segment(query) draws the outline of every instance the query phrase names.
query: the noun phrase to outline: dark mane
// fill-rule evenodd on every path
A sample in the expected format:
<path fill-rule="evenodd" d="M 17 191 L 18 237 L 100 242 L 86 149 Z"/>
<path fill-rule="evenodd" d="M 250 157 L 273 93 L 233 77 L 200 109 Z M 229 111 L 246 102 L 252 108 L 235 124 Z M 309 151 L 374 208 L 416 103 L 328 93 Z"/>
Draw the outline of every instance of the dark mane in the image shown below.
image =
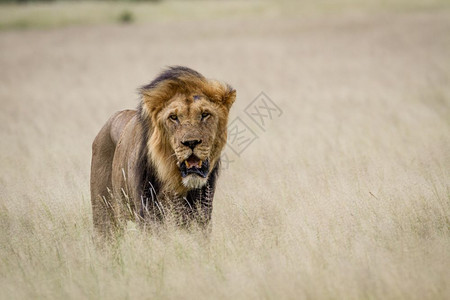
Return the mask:
<path fill-rule="evenodd" d="M 141 142 L 137 164 L 136 172 L 136 176 L 138 184 L 138 194 L 142 195 L 141 202 L 141 208 L 139 212 L 140 217 L 144 218 L 145 215 L 144 208 L 150 209 L 148 207 L 154 204 L 152 199 L 156 199 L 156 197 L 159 193 L 161 186 L 160 179 L 156 175 L 156 169 L 152 162 L 148 158 L 148 150 L 147 145 L 148 133 L 150 129 L 150 124 L 147 124 L 142 118 L 140 112 L 138 115 L 140 123 L 142 127 L 143 134 Z"/>
<path fill-rule="evenodd" d="M 143 108 L 143 100 L 138 105 L 138 114 L 139 122 L 142 127 L 142 136 L 136 172 L 136 177 L 138 181 L 139 193 L 143 197 L 140 200 L 142 205 L 139 214 L 144 219 L 149 211 L 157 220 L 162 220 L 162 217 L 155 205 L 155 200 L 161 189 L 162 185 L 161 179 L 157 175 L 156 168 L 152 162 L 148 159 L 148 141 L 152 134 L 153 130 L 150 118 L 145 118 L 142 112 Z M 191 207 L 202 207 L 204 214 L 209 219 L 211 215 L 212 203 L 217 177 L 218 178 L 220 159 L 212 170 L 206 185 L 200 189 L 196 189 L 189 191 L 186 197 L 186 210 L 189 211 Z M 171 66 L 160 74 L 150 83 L 140 88 L 140 92 L 157 89 L 161 83 L 168 81 L 176 82 L 177 85 L 181 87 L 186 83 L 193 79 L 202 81 L 207 79 L 203 75 L 189 68 L 180 66 Z M 208 220 L 198 220 L 207 224 Z M 190 214 L 196 213 L 191 210 Z"/>
<path fill-rule="evenodd" d="M 139 192 L 142 196 L 142 207 L 148 207 L 152 199 L 158 195 L 161 187 L 161 181 L 156 175 L 156 169 L 152 162 L 148 160 L 148 148 L 147 143 L 152 131 L 150 120 L 144 118 L 142 113 L 143 105 L 141 100 L 138 106 L 138 116 L 140 124 L 142 127 L 142 136 L 137 167 L 136 171 L 140 190 Z M 171 66 L 162 72 L 152 81 L 148 84 L 141 87 L 140 91 L 155 89 L 159 83 L 170 80 L 173 80 L 181 82 L 181 77 L 192 76 L 203 79 L 205 77 L 196 71 L 186 67 L 180 66 Z M 144 217 L 144 211 L 141 209 L 140 213 L 141 217 Z"/>
<path fill-rule="evenodd" d="M 181 78 L 186 77 L 196 77 L 200 79 L 206 79 L 203 75 L 196 71 L 186 67 L 180 66 L 171 66 L 161 73 L 150 83 L 141 87 L 141 90 L 147 90 L 155 88 L 158 84 L 164 81 L 170 80 L 181 81 Z"/>
<path fill-rule="evenodd" d="M 198 221 L 202 225 L 207 225 L 210 220 L 213 207 L 213 202 L 214 194 L 216 186 L 217 179 L 219 175 L 220 165 L 220 158 L 209 175 L 208 181 L 205 186 L 199 189 L 195 189 L 188 192 L 186 199 L 189 207 L 193 207 L 201 210 Z M 191 213 L 192 214 L 196 213 L 193 210 Z"/>

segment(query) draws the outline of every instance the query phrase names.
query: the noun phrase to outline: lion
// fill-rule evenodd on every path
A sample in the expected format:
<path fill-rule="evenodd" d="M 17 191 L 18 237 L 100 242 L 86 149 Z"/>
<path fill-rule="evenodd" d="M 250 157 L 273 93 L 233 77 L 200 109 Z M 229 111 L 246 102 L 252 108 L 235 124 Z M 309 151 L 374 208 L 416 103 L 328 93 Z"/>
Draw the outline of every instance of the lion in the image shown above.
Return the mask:
<path fill-rule="evenodd" d="M 198 72 L 186 67 L 176 66 L 165 70 L 150 83 L 140 89 L 140 101 L 137 110 L 125 110 L 115 113 L 106 123 L 96 137 L 92 145 L 92 158 L 90 183 L 94 230 L 103 235 L 110 233 L 130 220 L 139 223 L 160 223 L 170 215 L 175 218 L 177 224 L 188 225 L 194 220 L 204 228 L 209 227 L 212 210 L 212 204 L 220 167 L 220 156 L 227 140 L 227 127 L 229 111 L 236 98 L 236 90 L 227 84 L 206 78 Z"/>

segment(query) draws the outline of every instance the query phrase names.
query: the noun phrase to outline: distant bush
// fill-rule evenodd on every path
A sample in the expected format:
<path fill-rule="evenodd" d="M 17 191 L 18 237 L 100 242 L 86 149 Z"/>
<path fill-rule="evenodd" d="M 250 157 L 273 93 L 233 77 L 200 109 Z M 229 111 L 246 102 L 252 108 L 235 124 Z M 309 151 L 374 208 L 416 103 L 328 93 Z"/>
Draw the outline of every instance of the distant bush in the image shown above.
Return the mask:
<path fill-rule="evenodd" d="M 134 21 L 134 16 L 131 11 L 125 10 L 119 16 L 119 22 L 124 23 L 130 23 Z"/>

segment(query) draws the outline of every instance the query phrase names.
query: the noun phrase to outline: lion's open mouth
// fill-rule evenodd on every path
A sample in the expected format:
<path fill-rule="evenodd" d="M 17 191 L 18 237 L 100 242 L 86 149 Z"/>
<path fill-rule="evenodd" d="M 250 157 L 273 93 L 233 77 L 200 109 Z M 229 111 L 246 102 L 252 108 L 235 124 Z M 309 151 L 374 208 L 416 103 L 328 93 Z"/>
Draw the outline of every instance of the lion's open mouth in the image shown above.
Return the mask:
<path fill-rule="evenodd" d="M 180 168 L 181 174 L 183 178 L 191 174 L 196 174 L 204 178 L 206 178 L 208 174 L 209 166 L 209 161 L 207 160 L 202 161 L 193 154 L 190 157 L 180 164 Z"/>

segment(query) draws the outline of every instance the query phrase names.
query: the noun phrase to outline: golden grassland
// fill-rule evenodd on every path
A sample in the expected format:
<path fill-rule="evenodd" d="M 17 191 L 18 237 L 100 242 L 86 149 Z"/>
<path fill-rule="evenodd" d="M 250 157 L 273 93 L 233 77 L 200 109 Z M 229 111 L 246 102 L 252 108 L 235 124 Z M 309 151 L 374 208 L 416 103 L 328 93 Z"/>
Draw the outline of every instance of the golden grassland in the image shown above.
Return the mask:
<path fill-rule="evenodd" d="M 47 30 L 8 30 L 0 32 L 0 167 L 0 299 L 137 299 L 280 299 L 449 299 L 450 292 L 450 10 L 438 4 L 435 8 L 403 10 L 379 8 L 374 11 L 343 9 L 336 11 L 283 15 L 269 12 L 218 18 L 156 20 L 125 25 L 72 26 Z M 137 87 L 149 82 L 165 65 L 187 65 L 211 77 L 227 81 L 237 89 L 239 95 L 229 120 L 239 117 L 259 136 L 239 157 L 227 148 L 232 163 L 222 172 L 214 204 L 212 233 L 208 241 L 194 229 L 190 232 L 179 230 L 168 224 L 155 233 L 143 232 L 131 223 L 124 235 L 105 247 L 96 247 L 93 235 L 89 193 L 89 171 L 92 140 L 108 116 L 120 109 L 137 107 Z M 262 90 L 284 111 L 261 130 L 243 111 Z"/>

